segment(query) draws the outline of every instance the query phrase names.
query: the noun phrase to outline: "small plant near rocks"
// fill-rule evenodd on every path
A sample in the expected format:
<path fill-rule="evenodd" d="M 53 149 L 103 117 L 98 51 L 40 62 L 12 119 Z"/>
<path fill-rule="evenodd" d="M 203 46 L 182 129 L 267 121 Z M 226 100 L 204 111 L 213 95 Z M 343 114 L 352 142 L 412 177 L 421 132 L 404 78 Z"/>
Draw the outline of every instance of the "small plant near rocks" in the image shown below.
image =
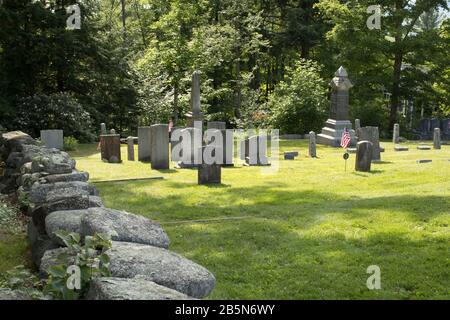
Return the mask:
<path fill-rule="evenodd" d="M 25 222 L 21 213 L 19 209 L 15 207 L 0 200 L 0 228 L 8 233 L 16 235 L 25 232 Z"/>
<path fill-rule="evenodd" d="M 76 138 L 72 137 L 64 137 L 64 141 L 63 145 L 64 151 L 74 151 L 78 148 L 79 142 Z"/>
<path fill-rule="evenodd" d="M 42 284 L 41 280 L 22 265 L 19 265 L 4 274 L 0 274 L 0 288 L 8 288 L 14 290 L 23 294 L 33 299 L 46 299 L 42 291 L 43 284 Z"/>
<path fill-rule="evenodd" d="M 109 235 L 101 234 L 97 234 L 85 237 L 84 244 L 82 244 L 80 235 L 76 233 L 70 233 L 66 231 L 58 231 L 54 234 L 61 239 L 67 247 L 69 249 L 58 256 L 55 261 L 56 264 L 50 267 L 46 270 L 49 275 L 47 282 L 44 289 L 45 293 L 50 295 L 56 299 L 73 300 L 83 298 L 88 291 L 91 281 L 98 277 L 107 277 L 112 275 L 109 269 L 110 260 L 105 251 L 111 248 L 112 244 Z"/>

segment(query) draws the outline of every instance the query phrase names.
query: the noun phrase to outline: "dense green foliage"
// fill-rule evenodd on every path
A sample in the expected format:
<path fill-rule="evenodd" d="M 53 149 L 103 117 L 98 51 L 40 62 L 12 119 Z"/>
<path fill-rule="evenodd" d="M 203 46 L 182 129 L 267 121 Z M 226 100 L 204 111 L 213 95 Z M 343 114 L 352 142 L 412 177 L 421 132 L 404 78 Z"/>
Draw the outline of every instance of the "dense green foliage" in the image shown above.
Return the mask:
<path fill-rule="evenodd" d="M 321 106 L 309 118 L 298 112 L 308 100 L 322 99 L 315 91 L 302 93 L 305 97 L 293 97 L 301 92 L 291 89 L 293 72 L 301 58 L 312 60 L 320 66 L 320 80 L 316 77 L 309 79 L 314 87 L 328 83 L 339 66 L 345 66 L 355 87 L 351 92 L 351 115 L 361 119 L 364 125 L 378 125 L 384 131 L 389 130 L 395 120 L 411 126 L 422 115 L 444 117 L 449 115 L 449 53 L 450 25 L 444 0 L 385 0 L 375 2 L 382 6 L 381 29 L 369 30 L 365 23 L 370 15 L 366 10 L 374 1 L 306 0 L 261 1 L 239 0 L 87 0 L 80 2 L 82 21 L 81 30 L 66 30 L 66 7 L 76 0 L 4 0 L 0 8 L 0 124 L 9 129 L 23 127 L 34 135 L 46 127 L 59 127 L 78 110 L 66 129 L 78 139 L 87 140 L 93 137 L 90 131 L 98 131 L 100 121 L 125 136 L 136 133 L 137 126 L 174 120 L 176 126 L 185 124 L 184 113 L 189 110 L 190 76 L 194 70 L 202 71 L 202 106 L 207 120 L 222 120 L 235 127 L 273 125 L 294 132 L 307 132 L 317 128 L 317 121 L 323 117 Z M 272 115 L 284 110 L 292 118 L 304 117 L 301 124 L 279 122 L 282 118 Z M 411 115 L 401 115 L 411 104 L 415 107 Z"/>
<path fill-rule="evenodd" d="M 82 240 L 79 234 L 60 230 L 54 234 L 61 239 L 67 248 L 67 252 L 62 252 L 57 258 L 54 264 L 46 271 L 49 275 L 44 288 L 44 292 L 56 299 L 75 300 L 84 297 L 88 290 L 91 280 L 97 277 L 106 277 L 111 276 L 109 265 L 110 261 L 108 256 L 104 251 L 110 249 L 112 245 L 109 235 L 96 234 L 93 236 L 87 236 Z M 79 268 L 79 284 L 76 283 L 76 273 L 69 273 L 69 267 L 75 267 Z"/>

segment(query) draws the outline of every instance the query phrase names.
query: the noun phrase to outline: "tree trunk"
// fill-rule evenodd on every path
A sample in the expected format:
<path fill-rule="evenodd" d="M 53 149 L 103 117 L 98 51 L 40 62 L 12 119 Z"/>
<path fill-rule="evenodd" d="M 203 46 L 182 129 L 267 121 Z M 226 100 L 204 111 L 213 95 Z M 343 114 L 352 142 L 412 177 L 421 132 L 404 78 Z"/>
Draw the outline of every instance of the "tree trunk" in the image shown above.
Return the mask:
<path fill-rule="evenodd" d="M 174 105 L 173 114 L 173 121 L 174 125 L 177 125 L 178 121 L 178 104 L 179 96 L 178 83 L 176 83 L 174 87 L 174 94 L 173 107 Z"/>
<path fill-rule="evenodd" d="M 403 53 L 401 48 L 395 54 L 393 73 L 392 93 L 391 98 L 391 104 L 389 122 L 389 130 L 393 129 L 394 125 L 397 121 L 397 113 L 399 109 L 400 105 L 400 90 L 401 72 L 403 57 Z M 397 37 L 396 39 L 396 43 L 400 43 L 401 39 Z"/>

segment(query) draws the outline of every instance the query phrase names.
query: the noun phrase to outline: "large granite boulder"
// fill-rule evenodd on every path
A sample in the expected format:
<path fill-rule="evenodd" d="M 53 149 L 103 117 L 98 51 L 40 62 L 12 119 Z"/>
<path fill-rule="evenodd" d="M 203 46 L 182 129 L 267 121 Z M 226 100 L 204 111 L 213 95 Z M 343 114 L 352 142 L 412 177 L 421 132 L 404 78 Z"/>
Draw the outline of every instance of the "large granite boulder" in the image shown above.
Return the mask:
<path fill-rule="evenodd" d="M 60 182 L 45 184 L 34 184 L 30 190 L 28 194 L 28 199 L 35 204 L 39 204 L 47 202 L 47 196 L 56 197 L 59 195 L 63 196 L 68 194 L 89 195 L 94 192 L 92 186 L 85 182 L 74 181 L 72 182 Z M 97 195 L 96 193 L 91 195 Z"/>
<path fill-rule="evenodd" d="M 86 210 L 74 210 L 56 211 L 49 214 L 45 219 L 45 226 L 47 235 L 56 243 L 63 245 L 65 244 L 56 236 L 54 232 L 62 230 L 69 232 L 73 232 L 81 234 L 81 219 L 83 215 L 87 214 L 88 211 Z"/>
<path fill-rule="evenodd" d="M 91 284 L 86 299 L 91 300 L 186 300 L 193 299 L 186 295 L 177 291 L 168 288 L 138 277 L 133 279 L 113 278 L 101 278 L 95 279 Z"/>
<path fill-rule="evenodd" d="M 86 172 L 81 172 L 74 170 L 70 173 L 62 174 L 55 174 L 46 176 L 42 178 L 41 178 L 40 182 L 43 183 L 48 183 L 67 182 L 75 182 L 73 181 L 87 182 L 89 179 L 89 174 Z"/>
<path fill-rule="evenodd" d="M 215 277 L 205 268 L 173 252 L 160 248 L 152 246 L 140 244 L 113 241 L 112 248 L 105 253 L 111 258 L 110 269 L 113 277 L 128 278 L 133 278 L 139 275 L 158 284 L 178 291 L 195 298 L 201 298 L 209 295 L 212 291 L 215 285 Z"/>
<path fill-rule="evenodd" d="M 14 131 L 2 134 L 0 140 L 0 144 L 5 146 L 6 149 L 13 151 L 13 150 L 17 151 L 21 151 L 23 145 L 36 145 L 37 143 L 34 139 L 27 134 L 21 131 Z"/>
<path fill-rule="evenodd" d="M 48 148 L 49 152 L 34 157 L 32 161 L 32 168 L 33 172 L 46 172 L 50 174 L 64 174 L 71 173 L 75 167 L 76 164 L 75 160 L 71 159 L 69 155 L 65 152 L 61 152 L 56 149 L 49 149 Z"/>
<path fill-rule="evenodd" d="M 146 244 L 158 247 L 168 248 L 170 242 L 168 236 L 160 225 L 144 217 L 121 211 L 105 208 L 89 208 L 89 214 L 83 216 L 81 220 L 82 224 L 82 232 L 84 236 L 89 235 L 93 235 L 97 233 L 111 234 L 113 240 L 120 241 Z"/>

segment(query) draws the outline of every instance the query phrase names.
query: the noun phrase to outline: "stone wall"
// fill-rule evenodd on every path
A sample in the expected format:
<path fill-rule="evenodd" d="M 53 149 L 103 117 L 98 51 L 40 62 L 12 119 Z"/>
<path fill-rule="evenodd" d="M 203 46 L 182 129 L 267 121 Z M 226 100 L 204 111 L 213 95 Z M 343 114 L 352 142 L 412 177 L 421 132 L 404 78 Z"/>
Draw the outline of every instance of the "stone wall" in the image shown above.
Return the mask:
<path fill-rule="evenodd" d="M 111 259 L 111 278 L 98 278 L 92 283 L 87 298 L 109 300 L 122 299 L 142 299 L 146 300 L 161 299 L 198 299 L 208 296 L 215 286 L 215 278 L 210 272 L 201 266 L 175 253 L 168 250 L 170 241 L 166 233 L 160 225 L 144 217 L 121 211 L 105 208 L 96 188 L 88 183 L 89 173 L 76 171 L 76 162 L 65 152 L 40 146 L 28 135 L 19 131 L 3 133 L 0 142 L 0 154 L 2 165 L 0 172 L 0 193 L 16 193 L 24 213 L 30 217 L 28 228 L 28 237 L 32 252 L 33 261 L 39 269 L 42 277 L 46 277 L 46 269 L 54 263 L 53 259 L 60 253 L 67 250 L 54 234 L 58 229 L 79 233 L 82 237 L 99 233 L 109 233 L 112 237 L 113 243 L 112 248 L 107 253 Z"/>

